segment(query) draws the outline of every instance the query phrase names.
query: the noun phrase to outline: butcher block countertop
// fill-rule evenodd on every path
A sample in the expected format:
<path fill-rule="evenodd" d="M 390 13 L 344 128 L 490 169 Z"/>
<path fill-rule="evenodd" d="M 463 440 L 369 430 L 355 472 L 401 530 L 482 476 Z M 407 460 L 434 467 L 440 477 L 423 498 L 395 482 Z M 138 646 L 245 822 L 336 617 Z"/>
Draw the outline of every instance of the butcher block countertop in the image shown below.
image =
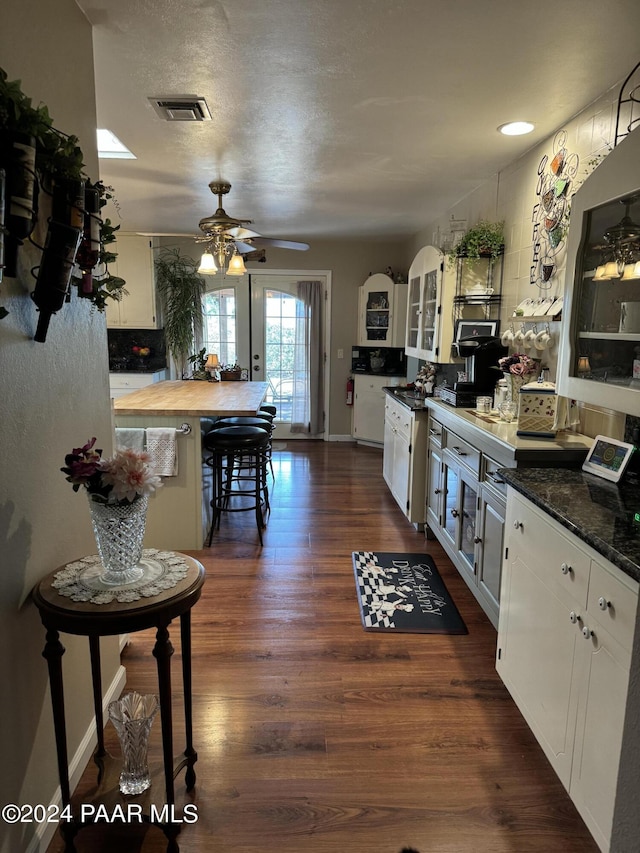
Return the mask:
<path fill-rule="evenodd" d="M 224 415 L 247 416 L 255 415 L 264 400 L 268 386 L 267 382 L 243 381 L 225 381 L 215 382 L 188 380 L 174 380 L 155 383 L 120 397 L 114 400 L 114 413 L 116 417 L 120 415 L 185 416 L 203 417 Z"/>

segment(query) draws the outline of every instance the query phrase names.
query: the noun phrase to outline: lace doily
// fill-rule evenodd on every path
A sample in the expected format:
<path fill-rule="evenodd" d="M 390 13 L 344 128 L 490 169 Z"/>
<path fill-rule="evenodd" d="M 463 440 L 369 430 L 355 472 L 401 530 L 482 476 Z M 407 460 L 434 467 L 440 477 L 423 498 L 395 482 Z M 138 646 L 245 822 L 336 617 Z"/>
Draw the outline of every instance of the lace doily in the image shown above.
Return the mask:
<path fill-rule="evenodd" d="M 176 586 L 187 574 L 188 566 L 183 557 L 173 552 L 145 548 L 139 565 L 145 569 L 143 577 L 131 583 L 116 587 L 104 584 L 101 580 L 102 564 L 98 555 L 91 555 L 68 564 L 56 573 L 52 586 L 62 596 L 70 598 L 74 601 L 107 604 L 115 600 L 120 603 L 132 602 L 142 598 L 149 598 Z"/>

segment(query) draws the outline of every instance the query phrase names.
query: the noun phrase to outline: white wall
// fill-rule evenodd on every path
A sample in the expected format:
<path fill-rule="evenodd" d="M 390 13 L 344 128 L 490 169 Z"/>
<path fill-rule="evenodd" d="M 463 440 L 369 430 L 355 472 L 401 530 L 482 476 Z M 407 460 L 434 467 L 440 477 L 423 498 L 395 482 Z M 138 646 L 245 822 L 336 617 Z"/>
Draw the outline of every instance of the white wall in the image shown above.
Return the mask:
<path fill-rule="evenodd" d="M 51 802 L 58 783 L 46 663 L 41 656 L 45 635 L 29 593 L 38 580 L 65 562 L 95 551 L 86 497 L 73 492 L 60 470 L 65 454 L 95 434 L 108 455 L 111 450 L 111 422 L 108 387 L 106 331 L 104 318 L 75 296 L 51 321 L 46 343 L 33 342 L 37 313 L 29 294 L 35 284 L 29 268 L 38 264 L 40 252 L 30 245 L 21 250 L 18 277 L 0 283 L 0 301 L 11 313 L 0 322 L 0 408 L 1 414 L 0 499 L 0 747 L 4 771 L 0 776 L 0 803 L 34 804 Z M 36 103 L 45 102 L 57 128 L 78 135 L 88 173 L 97 179 L 96 127 L 91 28 L 73 0 L 44 3 L 31 0 L 4 0 L 0 33 L 0 63 L 11 79 L 21 79 L 23 91 Z M 69 755 L 73 756 L 93 717 L 87 639 L 63 636 Z M 1 825 L 0 851 L 7 853 L 29 849 L 35 825 Z M 103 644 L 103 683 L 108 686 L 119 668 L 116 637 Z"/>
<path fill-rule="evenodd" d="M 557 263 L 549 292 L 530 283 L 530 269 L 533 262 L 534 241 L 533 230 L 533 211 L 537 198 L 538 170 L 544 157 L 551 161 L 558 147 L 558 134 L 563 134 L 563 144 L 568 153 L 578 157 L 578 169 L 568 194 L 576 190 L 613 147 L 619 86 L 617 85 L 557 130 L 553 135 L 508 166 L 414 236 L 411 247 L 412 258 L 423 245 L 438 244 L 441 235 L 451 233 L 450 220 L 466 220 L 469 228 L 480 219 L 505 220 L 505 247 L 501 330 L 509 324 L 514 308 L 526 297 L 536 298 L 541 295 L 563 295 L 565 286 L 566 251 L 561 251 L 556 259 Z M 624 430 L 624 414 L 591 406 L 581 406 L 581 430 L 590 436 L 602 433 L 622 438 Z M 550 369 L 550 379 L 556 379 L 557 346 L 544 354 L 544 361 Z M 557 342 L 560 338 L 560 323 L 552 323 L 549 327 Z M 508 146 L 509 140 L 496 133 L 496 146 Z"/>

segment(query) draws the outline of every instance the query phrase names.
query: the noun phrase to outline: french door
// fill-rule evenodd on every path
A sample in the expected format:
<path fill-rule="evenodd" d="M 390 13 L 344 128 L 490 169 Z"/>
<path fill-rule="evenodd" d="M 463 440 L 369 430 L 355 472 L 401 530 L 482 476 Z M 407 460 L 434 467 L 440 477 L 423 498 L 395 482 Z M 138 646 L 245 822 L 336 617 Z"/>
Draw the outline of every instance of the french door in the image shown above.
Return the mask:
<path fill-rule="evenodd" d="M 209 289 L 204 297 L 205 325 L 203 344 L 209 352 L 217 353 L 221 364 L 238 364 L 249 371 L 251 380 L 268 382 L 266 402 L 275 405 L 277 410 L 275 438 L 309 438 L 309 433 L 290 432 L 292 424 L 300 407 L 295 394 L 309 393 L 309 376 L 307 372 L 311 354 L 303 350 L 309 346 L 299 332 L 302 306 L 297 295 L 298 280 L 311 278 L 322 283 L 326 291 L 328 275 L 307 272 L 296 274 L 277 272 L 208 280 Z M 323 399 L 320 404 L 328 418 L 327 404 Z M 322 310 L 327 313 L 328 300 L 324 300 Z M 321 326 L 327 331 L 328 324 L 324 321 Z M 326 381 L 324 397 L 328 400 Z M 326 371 L 328 364 L 321 368 Z"/>

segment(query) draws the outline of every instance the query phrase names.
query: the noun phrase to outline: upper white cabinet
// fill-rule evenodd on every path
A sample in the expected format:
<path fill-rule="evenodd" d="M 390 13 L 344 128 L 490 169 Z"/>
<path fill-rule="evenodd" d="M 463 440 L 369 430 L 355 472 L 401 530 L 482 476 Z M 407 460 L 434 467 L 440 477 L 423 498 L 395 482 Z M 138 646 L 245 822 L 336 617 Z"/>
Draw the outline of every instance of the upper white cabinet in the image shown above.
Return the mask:
<path fill-rule="evenodd" d="M 407 355 L 431 362 L 449 362 L 453 333 L 452 311 L 456 284 L 455 272 L 447 269 L 443 253 L 433 246 L 425 246 L 418 252 L 409 270 L 409 284 L 405 349 Z"/>
<path fill-rule="evenodd" d="M 628 413 L 637 413 L 640 409 L 640 266 L 636 263 L 640 258 L 640 131 L 635 129 L 603 161 L 573 196 L 568 242 L 567 268 L 564 316 L 558 373 L 558 391 L 561 395 Z"/>
<path fill-rule="evenodd" d="M 360 288 L 359 295 L 358 345 L 365 346 L 403 347 L 407 299 L 407 283 L 396 283 L 386 274 L 378 273 L 370 276 Z"/>
<path fill-rule="evenodd" d="M 154 268 L 152 245 L 149 238 L 136 235 L 120 235 L 113 247 L 118 259 L 109 267 L 112 274 L 123 278 L 126 282 L 125 288 L 127 293 L 120 302 L 109 301 L 106 308 L 107 327 L 112 328 L 157 328 L 157 313 Z"/>

